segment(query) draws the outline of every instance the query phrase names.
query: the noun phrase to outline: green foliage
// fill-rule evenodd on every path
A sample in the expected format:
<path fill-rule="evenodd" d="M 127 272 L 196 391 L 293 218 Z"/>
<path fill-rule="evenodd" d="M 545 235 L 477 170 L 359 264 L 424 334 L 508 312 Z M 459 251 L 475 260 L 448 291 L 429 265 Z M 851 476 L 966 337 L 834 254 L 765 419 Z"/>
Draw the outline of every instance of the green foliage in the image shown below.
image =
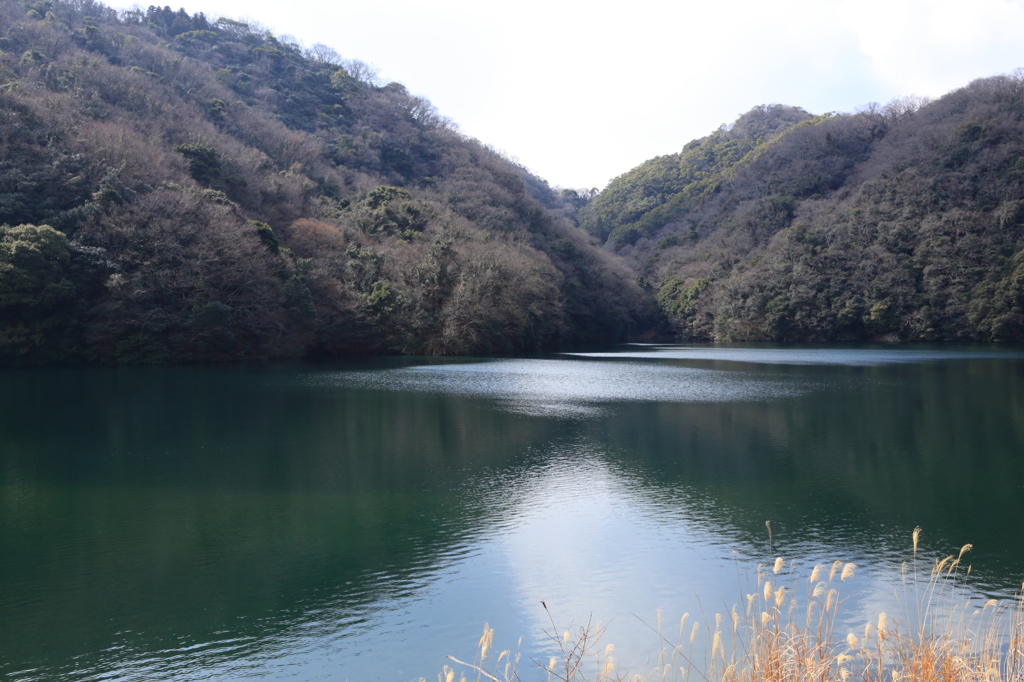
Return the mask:
<path fill-rule="evenodd" d="M 207 101 L 207 112 L 212 119 L 219 122 L 223 122 L 228 106 L 226 102 L 219 98 L 213 98 Z"/>
<path fill-rule="evenodd" d="M 120 192 L 118 192 L 116 188 L 109 184 L 104 184 L 92 197 L 95 203 L 104 208 L 108 207 L 112 204 L 120 205 L 124 203 L 124 199 Z"/>
<path fill-rule="evenodd" d="M 37 20 L 41 20 L 48 13 L 53 9 L 53 3 L 48 0 L 29 0 L 20 3 L 21 8 L 31 17 Z"/>
<path fill-rule="evenodd" d="M 675 277 L 668 277 L 661 285 L 656 296 L 657 305 L 676 323 L 680 335 L 687 340 L 700 337 L 700 321 L 697 317 L 701 311 L 702 296 L 709 288 L 712 280 L 706 279 L 697 279 L 687 283 Z"/>
<path fill-rule="evenodd" d="M 216 32 L 207 30 L 196 30 L 180 34 L 174 37 L 174 43 L 189 47 L 196 47 L 200 45 L 207 45 L 216 43 L 218 39 L 218 35 Z"/>
<path fill-rule="evenodd" d="M 253 227 L 261 242 L 273 253 L 279 253 L 280 243 L 277 236 L 269 225 L 259 220 L 250 220 L 249 222 Z"/>
<path fill-rule="evenodd" d="M 596 236 L 611 243 L 633 245 L 641 238 L 652 236 L 659 230 L 698 208 L 720 191 L 723 185 L 733 178 L 737 167 L 750 161 L 763 151 L 772 139 L 794 125 L 811 117 L 800 109 L 775 105 L 771 107 L 756 107 L 742 117 L 730 128 L 723 127 L 708 137 L 688 143 L 681 153 L 654 158 L 612 181 L 595 199 L 592 214 L 583 226 Z"/>
<path fill-rule="evenodd" d="M 16 227 L 0 226 L 0 308 L 47 309 L 73 296 L 73 287 L 63 275 L 70 259 L 70 247 L 64 234 L 46 225 L 38 226 L 25 224 Z"/>
<path fill-rule="evenodd" d="M 386 186 L 380 186 L 369 192 L 365 200 L 365 207 L 371 210 L 361 213 L 358 223 L 363 231 L 369 234 L 380 234 L 399 235 L 409 241 L 425 228 L 429 221 L 431 213 L 430 207 L 422 202 L 408 201 L 411 197 L 409 192 L 401 188 Z"/>
<path fill-rule="evenodd" d="M 201 144 L 183 144 L 175 147 L 175 150 L 182 154 L 188 162 L 190 175 L 198 182 L 208 185 L 218 184 L 222 178 L 222 169 L 219 157 L 215 149 Z"/>
<path fill-rule="evenodd" d="M 46 225 L 38 226 L 26 224 L 14 227 L 0 226 L 0 316 L 4 321 L 0 334 L 0 358 L 26 356 L 32 353 L 49 340 L 62 320 L 65 309 L 75 298 L 75 288 L 66 273 L 71 260 L 71 248 L 64 234 Z"/>
<path fill-rule="evenodd" d="M 410 198 L 411 195 L 405 190 L 397 187 L 379 186 L 367 194 L 366 202 L 369 208 L 376 210 L 386 206 L 395 198 Z"/>
<path fill-rule="evenodd" d="M 382 280 L 378 280 L 374 285 L 367 298 L 369 304 L 374 313 L 374 321 L 381 322 L 395 309 L 399 302 L 398 298 L 391 286 L 390 282 Z"/>
<path fill-rule="evenodd" d="M 345 68 L 338 68 L 330 75 L 330 86 L 343 97 L 350 97 L 359 91 L 359 83 Z"/>
<path fill-rule="evenodd" d="M 45 55 L 41 52 L 37 50 L 28 50 L 23 53 L 19 63 L 23 66 L 34 67 L 38 67 L 43 65 L 47 62 Z"/>
<path fill-rule="evenodd" d="M 701 294 L 708 289 L 711 281 L 707 279 L 698 279 L 684 285 L 682 281 L 671 276 L 663 282 L 659 290 L 656 300 L 663 309 L 674 315 L 691 315 L 695 312 L 696 304 Z"/>

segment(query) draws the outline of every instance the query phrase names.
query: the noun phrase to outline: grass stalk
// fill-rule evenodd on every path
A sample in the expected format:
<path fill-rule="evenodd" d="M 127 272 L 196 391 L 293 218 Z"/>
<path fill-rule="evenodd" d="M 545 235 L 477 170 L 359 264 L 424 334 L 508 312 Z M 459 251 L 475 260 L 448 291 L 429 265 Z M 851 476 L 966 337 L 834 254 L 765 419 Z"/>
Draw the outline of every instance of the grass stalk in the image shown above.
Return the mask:
<path fill-rule="evenodd" d="M 593 682 L 634 681 L 689 682 L 691 676 L 704 682 L 1024 682 L 1024 584 L 1011 600 L 990 599 L 979 605 L 969 595 L 967 580 L 972 570 L 962 570 L 962 560 L 972 545 L 963 545 L 958 555 L 935 560 L 925 584 L 919 584 L 917 556 L 920 528 L 914 528 L 912 568 L 908 581 L 906 562 L 901 569 L 903 625 L 882 612 L 859 633 L 836 634 L 846 581 L 853 579 L 857 568 L 853 563 L 834 562 L 830 567 L 815 565 L 802 591 L 794 564 L 787 566 L 780 556 L 769 570 L 758 564 L 755 591 L 741 596 L 741 603 L 705 619 L 703 660 L 694 661 L 694 645 L 699 629 L 699 619 L 687 632 L 688 613 L 681 618 L 676 643 L 665 635 L 660 610 L 655 625 L 640 621 L 656 635 L 660 650 L 655 668 L 637 673 L 620 673 L 612 654 L 615 647 L 599 645 L 606 628 L 592 623 L 560 630 L 543 602 L 551 627 L 545 632 L 558 654 L 547 661 L 534 661 L 534 668 L 551 680 L 566 682 Z M 504 650 L 492 664 L 488 659 L 494 631 L 485 626 L 476 660 L 471 663 L 448 657 L 472 675 L 473 682 L 519 682 L 536 677 L 521 677 L 519 656 Z M 438 682 L 455 682 L 455 670 L 445 667 Z M 798 611 L 798 596 L 807 601 Z M 908 583 L 913 582 L 912 599 Z M 469 682 L 463 674 L 458 681 Z"/>

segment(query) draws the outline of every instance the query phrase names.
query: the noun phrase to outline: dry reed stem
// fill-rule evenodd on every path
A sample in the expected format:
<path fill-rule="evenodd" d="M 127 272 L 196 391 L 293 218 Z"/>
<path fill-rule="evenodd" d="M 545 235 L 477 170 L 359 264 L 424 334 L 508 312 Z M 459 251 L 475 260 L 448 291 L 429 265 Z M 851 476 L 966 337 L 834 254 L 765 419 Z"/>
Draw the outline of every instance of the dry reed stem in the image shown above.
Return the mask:
<path fill-rule="evenodd" d="M 677 644 L 663 635 L 660 610 L 655 628 L 640 620 L 658 636 L 661 646 L 656 667 L 645 675 L 618 676 L 609 644 L 600 655 L 598 642 L 606 629 L 589 624 L 560 632 L 546 607 L 552 630 L 545 632 L 561 653 L 545 665 L 535 661 L 536 666 L 561 682 L 610 682 L 614 680 L 676 680 L 687 682 L 692 674 L 707 682 L 1024 682 L 1024 583 L 1012 601 L 988 600 L 979 606 L 969 597 L 961 561 L 972 545 L 964 545 L 955 558 L 951 555 L 935 561 L 924 584 L 919 585 L 916 561 L 921 528 L 913 529 L 913 568 L 909 576 L 903 564 L 903 608 L 909 632 L 901 632 L 899 622 L 880 612 L 876 624 L 865 623 L 862 638 L 853 633 L 834 636 L 845 581 L 854 577 L 856 565 L 836 561 L 824 580 L 825 566 L 815 565 L 803 590 L 807 605 L 801 623 L 793 619 L 799 587 L 794 573 L 792 586 L 778 584 L 785 561 L 777 557 L 768 576 L 759 564 L 756 576 L 758 590 L 746 595 L 746 609 L 732 608 L 725 620 L 720 612 L 706 630 L 711 646 L 702 654 L 709 657 L 703 666 L 695 666 L 693 648 L 700 622 L 693 623 L 687 648 L 684 642 L 688 613 L 680 619 Z M 517 654 L 513 665 L 506 650 L 496 661 L 506 660 L 504 669 L 485 670 L 485 660 L 493 641 L 493 631 L 486 626 L 478 645 L 479 657 L 473 664 L 447 657 L 475 672 L 477 681 L 520 682 Z M 454 682 L 454 671 L 446 667 L 438 682 Z M 908 579 L 913 582 L 913 604 L 909 604 Z M 590 658 L 597 658 L 593 667 L 586 664 Z"/>

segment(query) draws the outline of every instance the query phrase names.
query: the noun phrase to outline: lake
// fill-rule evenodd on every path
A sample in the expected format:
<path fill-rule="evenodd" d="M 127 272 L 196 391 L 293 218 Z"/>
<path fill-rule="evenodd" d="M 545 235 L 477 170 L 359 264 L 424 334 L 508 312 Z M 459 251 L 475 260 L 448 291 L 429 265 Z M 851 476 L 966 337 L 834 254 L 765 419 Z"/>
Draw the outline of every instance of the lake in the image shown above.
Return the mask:
<path fill-rule="evenodd" d="M 844 607 L 849 627 L 858 627 L 892 605 L 901 562 L 909 560 L 913 527 L 923 527 L 920 557 L 927 563 L 973 542 L 971 589 L 980 597 L 1008 598 L 1024 578 L 1024 351 L 1007 346 L 625 346 L 608 352 L 528 358 L 389 358 L 311 365 L 0 369 L 0 677 L 10 680 L 436 679 L 449 654 L 471 661 L 484 623 L 495 628 L 495 648 L 515 648 L 520 637 L 524 677 L 545 680 L 529 663 L 552 653 L 545 602 L 559 627 L 601 620 L 624 670 L 652 665 L 659 643 L 650 630 L 660 608 L 669 624 L 688 612 L 704 622 L 741 600 L 745 577 L 782 555 L 802 577 L 817 562 L 841 560 L 859 564 Z"/>

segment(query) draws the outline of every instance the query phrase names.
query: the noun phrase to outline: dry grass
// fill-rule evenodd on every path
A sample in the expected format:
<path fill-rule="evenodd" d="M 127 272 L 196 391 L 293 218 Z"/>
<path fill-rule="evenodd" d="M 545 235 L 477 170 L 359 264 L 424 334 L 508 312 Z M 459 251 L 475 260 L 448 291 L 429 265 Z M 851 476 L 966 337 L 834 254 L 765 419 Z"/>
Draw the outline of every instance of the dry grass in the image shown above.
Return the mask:
<path fill-rule="evenodd" d="M 664 631 L 660 612 L 654 631 L 662 644 L 657 665 L 641 674 L 619 672 L 611 645 L 601 647 L 602 626 L 589 624 L 560 631 L 553 619 L 545 633 L 557 646 L 559 653 L 548 661 L 533 661 L 529 673 L 520 670 L 520 657 L 504 650 L 492 659 L 493 630 L 485 626 L 476 660 L 470 664 L 448 656 L 458 668 L 445 667 L 438 682 L 517 682 L 528 679 L 569 682 L 654 681 L 711 682 L 1024 682 L 1024 584 L 1015 599 L 981 601 L 968 597 L 965 580 L 971 569 L 961 563 L 971 546 L 966 544 L 957 555 L 938 559 L 927 569 L 918 567 L 917 553 L 920 528 L 913 531 L 913 560 L 902 567 L 902 594 L 898 594 L 899 617 L 881 613 L 857 632 L 836 633 L 845 588 L 856 572 L 855 564 L 836 561 L 830 566 L 817 565 L 805 580 L 780 557 L 771 567 L 757 566 L 756 589 L 730 611 L 707 620 L 707 631 L 700 637 L 700 622 L 688 623 L 689 614 L 683 616 L 673 642 Z"/>

